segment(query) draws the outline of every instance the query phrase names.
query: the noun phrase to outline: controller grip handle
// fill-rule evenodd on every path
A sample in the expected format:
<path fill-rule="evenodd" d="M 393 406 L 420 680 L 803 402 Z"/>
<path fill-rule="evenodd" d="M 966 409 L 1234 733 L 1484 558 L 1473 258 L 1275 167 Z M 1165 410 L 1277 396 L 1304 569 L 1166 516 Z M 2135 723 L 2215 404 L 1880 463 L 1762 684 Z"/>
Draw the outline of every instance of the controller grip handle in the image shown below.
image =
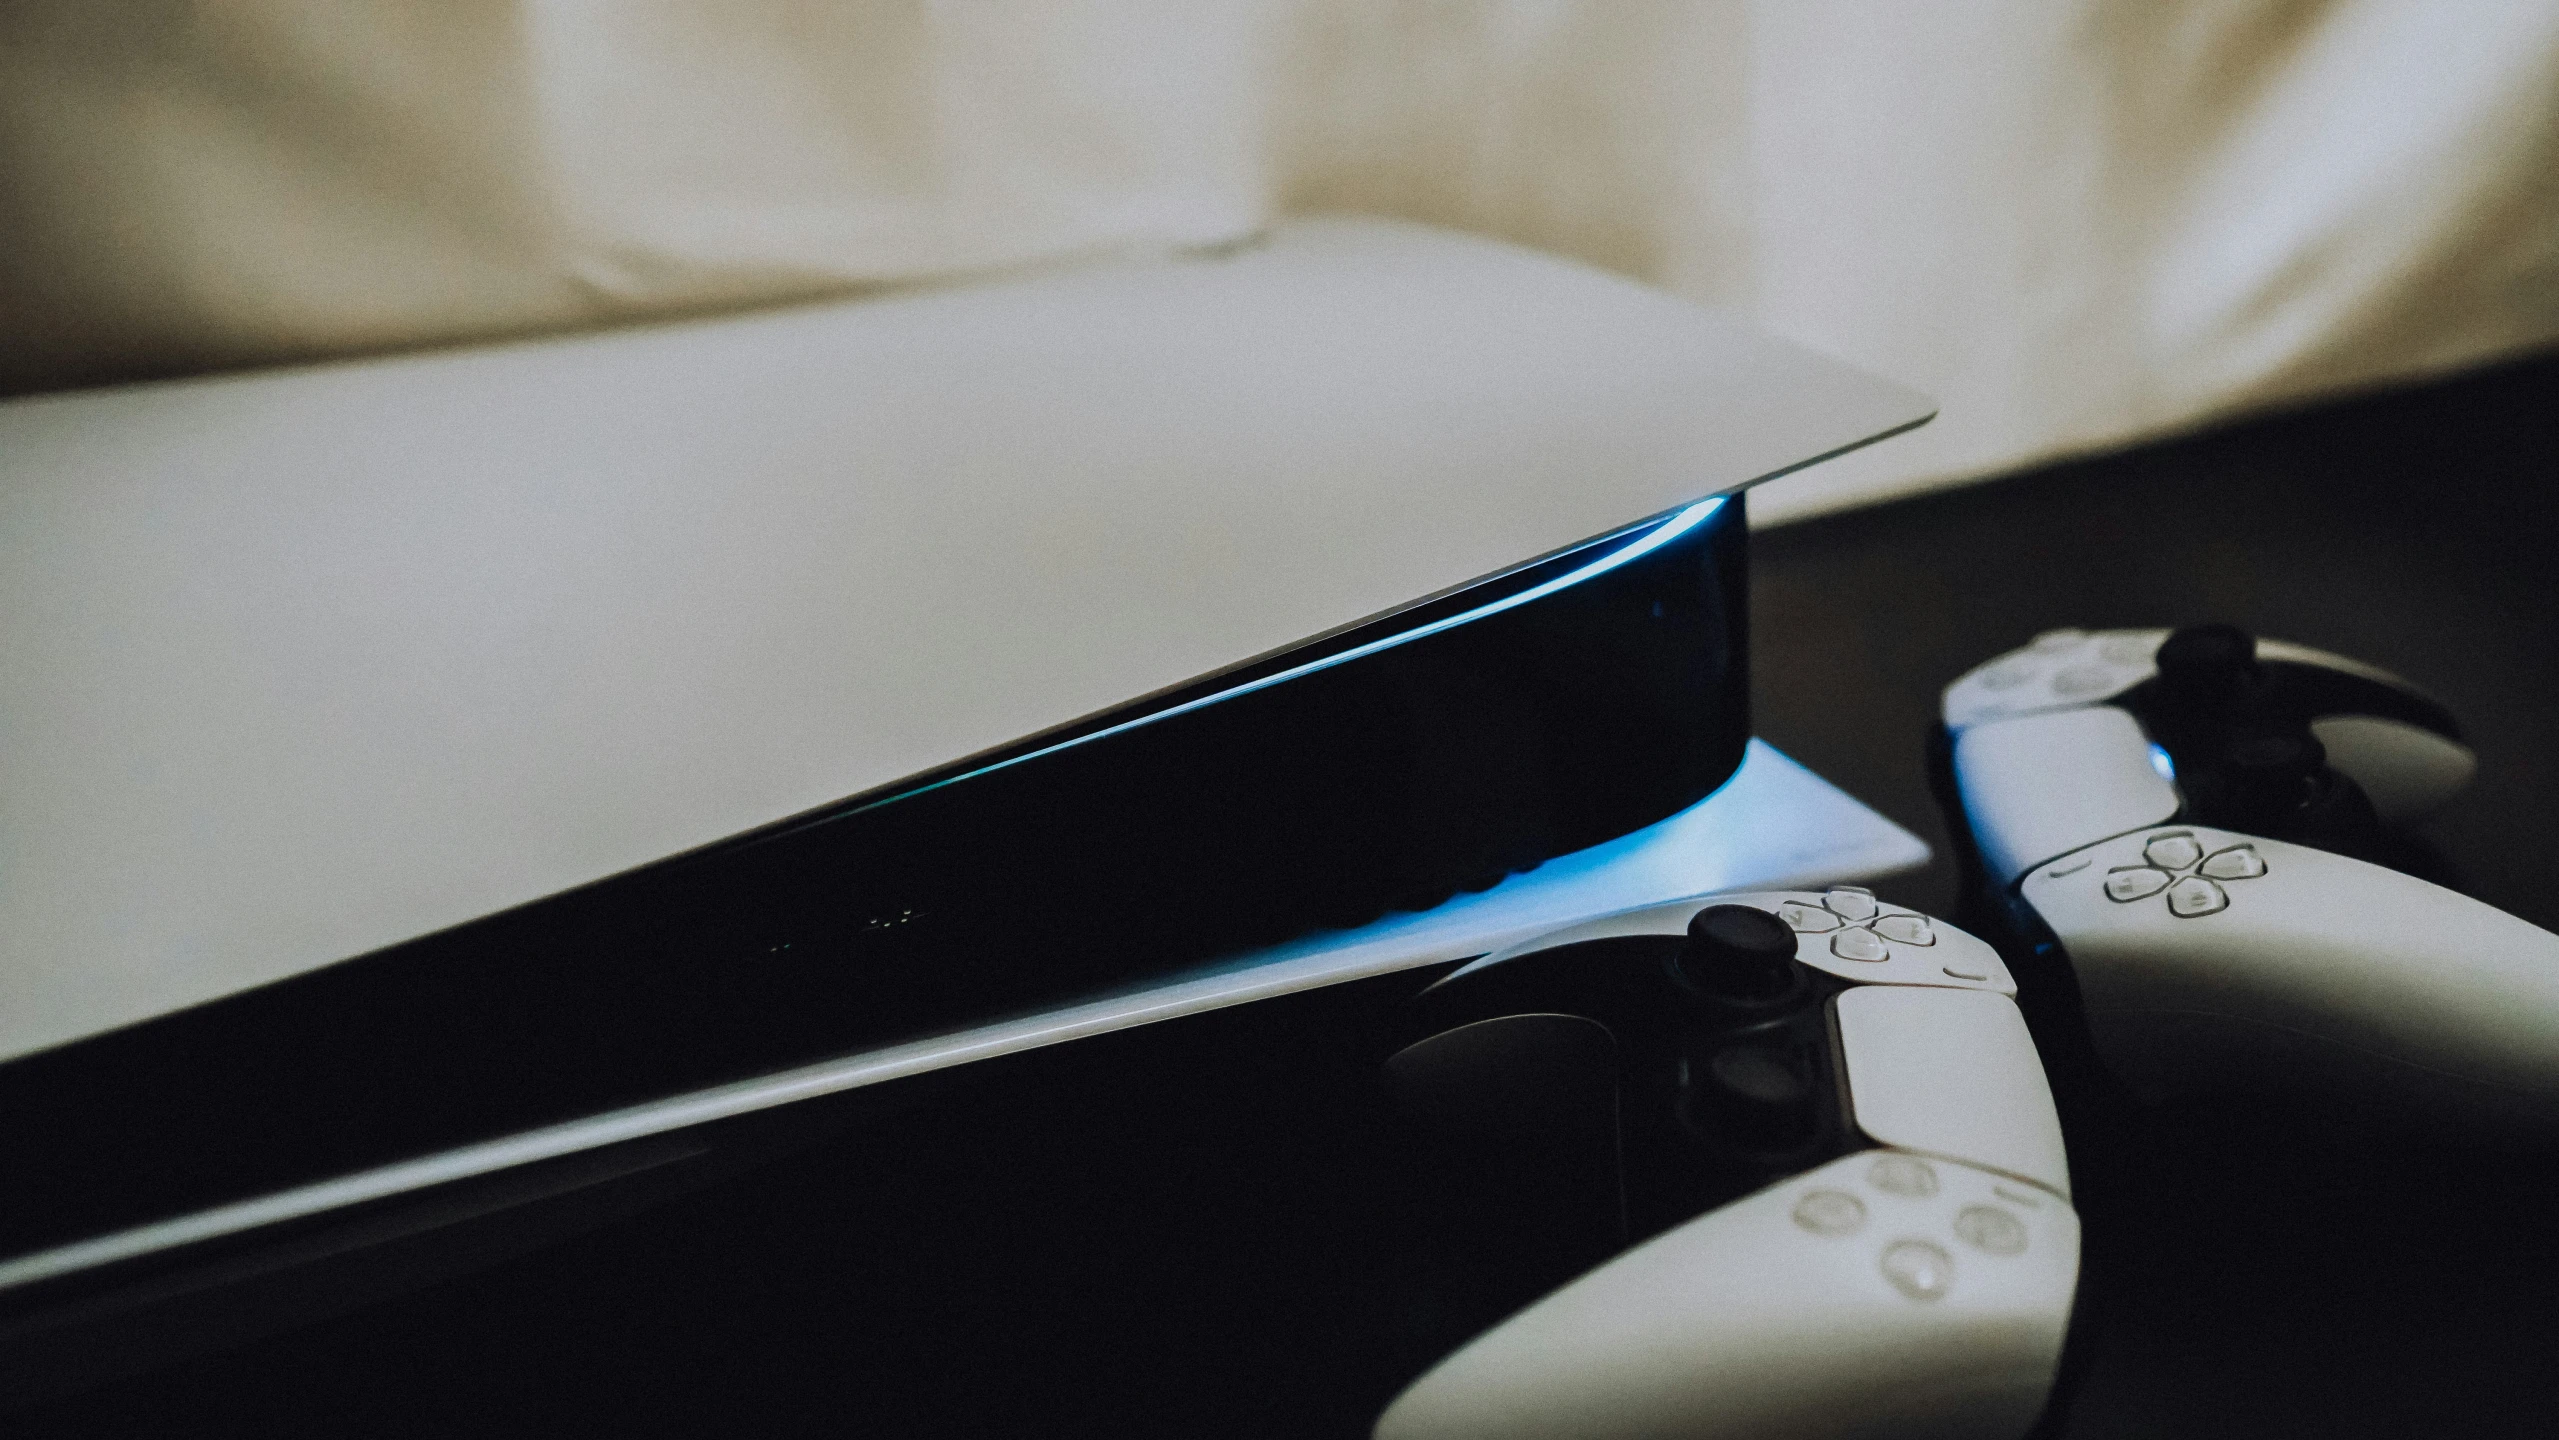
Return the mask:
<path fill-rule="evenodd" d="M 2559 1127 L 2559 936 L 2483 903 L 2396 871 L 2307 847 L 2196 826 L 2163 826 L 2124 835 L 2036 866 L 2019 889 L 2068 954 L 2098 1048 L 2121 1079 L 2152 1097 L 2239 1082 L 2337 1093 L 2429 1117 Z M 2186 910 L 2155 877 L 2182 874 Z M 2207 857 L 2171 871 L 2152 861 Z M 2216 863 L 2208 857 L 2227 851 L 2255 856 Z"/>
<path fill-rule="evenodd" d="M 1375 1440 L 1602 1440 L 1881 1436 L 2012 1437 L 2026 1432 L 2043 1410 L 2054 1378 L 2077 1278 L 2080 1224 L 2067 1202 L 2036 1187 L 1949 1161 L 1886 1150 L 1852 1153 L 1664 1233 L 1559 1289 L 1448 1357 L 1399 1396 L 1376 1423 Z"/>

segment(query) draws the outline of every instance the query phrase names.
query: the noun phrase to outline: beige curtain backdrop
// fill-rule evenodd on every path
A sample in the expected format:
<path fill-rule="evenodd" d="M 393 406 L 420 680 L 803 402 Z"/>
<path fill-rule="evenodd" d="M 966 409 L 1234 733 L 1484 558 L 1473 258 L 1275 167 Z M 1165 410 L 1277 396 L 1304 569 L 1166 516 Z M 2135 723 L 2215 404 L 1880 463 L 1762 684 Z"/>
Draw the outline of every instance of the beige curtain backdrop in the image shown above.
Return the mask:
<path fill-rule="evenodd" d="M 1804 514 L 2323 393 L 2451 368 L 2559 341 L 2559 0 L 1830 0 L 1174 3 L 465 0 L 347 6 L 337 0 L 13 0 L 0 6 L 0 394 L 566 329 L 1247 237 L 1278 214 L 1348 208 L 1510 237 L 1744 312 L 1762 326 L 1931 391 L 1944 417 L 1921 433 L 1770 487 L 1762 517 Z"/>

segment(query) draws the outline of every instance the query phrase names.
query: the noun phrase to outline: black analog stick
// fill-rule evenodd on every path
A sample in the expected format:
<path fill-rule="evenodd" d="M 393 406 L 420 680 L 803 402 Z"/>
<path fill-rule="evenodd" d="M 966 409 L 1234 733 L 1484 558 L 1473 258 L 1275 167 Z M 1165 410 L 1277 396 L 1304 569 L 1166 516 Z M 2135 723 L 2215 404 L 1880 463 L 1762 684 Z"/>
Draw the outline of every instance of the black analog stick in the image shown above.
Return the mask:
<path fill-rule="evenodd" d="M 1811 1091 L 1782 1053 L 1756 1046 L 1741 1046 L 1716 1052 L 1705 1066 L 1711 1086 L 1704 1097 L 1708 1116 L 1719 1134 L 1753 1148 L 1784 1148 L 1806 1138 L 1812 1124 Z"/>
<path fill-rule="evenodd" d="M 2240 741 L 2226 750 L 2225 767 L 2230 786 L 2230 800 L 2234 810 L 2250 817 L 2277 817 L 2302 804 L 2308 796 L 2313 778 L 2325 767 L 2325 749 L 2315 737 L 2305 734 L 2261 736 Z"/>
<path fill-rule="evenodd" d="M 1745 1002 L 1773 1000 L 1791 993 L 1797 982 L 1795 933 L 1772 913 L 1747 906 L 1718 904 L 1699 911 L 1689 923 L 1686 942 L 1677 962 L 1680 973 L 1703 993 L 1720 998 Z"/>
<path fill-rule="evenodd" d="M 2248 632 L 2227 624 L 2204 624 L 2181 628 L 2169 634 L 2154 654 L 2163 700 L 2186 716 L 2199 719 L 2226 715 L 2240 708 L 2250 696 L 2257 680 L 2256 641 Z"/>

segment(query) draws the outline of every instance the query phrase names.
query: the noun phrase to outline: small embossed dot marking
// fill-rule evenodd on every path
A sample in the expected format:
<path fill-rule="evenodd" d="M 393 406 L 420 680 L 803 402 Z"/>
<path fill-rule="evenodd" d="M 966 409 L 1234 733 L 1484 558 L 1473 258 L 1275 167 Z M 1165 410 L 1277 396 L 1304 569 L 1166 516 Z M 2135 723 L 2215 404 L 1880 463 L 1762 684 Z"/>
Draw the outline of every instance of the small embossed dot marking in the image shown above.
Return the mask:
<path fill-rule="evenodd" d="M 2172 877 L 2164 871 L 2147 867 L 2127 867 L 2111 871 L 2105 879 L 2105 891 L 2110 899 L 2120 903 L 2133 901 L 2156 894 L 2170 885 Z"/>
<path fill-rule="evenodd" d="M 1840 926 L 1841 920 L 1827 910 L 1795 902 L 1788 902 L 1780 905 L 1776 912 L 1781 920 L 1798 933 L 1825 933 Z"/>
<path fill-rule="evenodd" d="M 2196 876 L 2186 876 L 2169 888 L 2167 896 L 2170 911 L 2175 916 L 2189 918 L 2210 914 L 2226 908 L 2229 902 L 2227 893 L 2214 881 Z"/>
<path fill-rule="evenodd" d="M 2014 1255 L 2024 1252 L 2029 1239 L 2025 1226 L 2017 1217 L 1995 1206 L 1971 1205 L 1958 1212 L 1953 1227 L 1958 1238 L 1974 1248 L 1993 1255 Z"/>
<path fill-rule="evenodd" d="M 1817 1235 L 1836 1236 L 1851 1234 L 1863 1226 L 1866 1216 L 1865 1205 L 1854 1196 L 1835 1190 L 1816 1190 L 1804 1196 L 1793 1208 L 1792 1218 L 1799 1227 Z"/>
<path fill-rule="evenodd" d="M 1927 918 L 1914 914 L 1896 913 L 1881 916 L 1873 922 L 1870 928 L 1887 939 L 1897 942 L 1919 946 L 1934 945 L 1933 931 Z"/>
<path fill-rule="evenodd" d="M 1886 1154 L 1878 1157 L 1869 1169 L 1867 1179 L 1875 1188 L 1891 1194 L 1915 1198 L 1925 1198 L 1937 1194 L 1938 1180 L 1933 1168 L 1919 1158 L 1898 1154 Z"/>
<path fill-rule="evenodd" d="M 1951 1288 L 1954 1268 L 1953 1258 L 1942 1248 L 1927 1241 L 1904 1240 L 1887 1247 L 1882 1257 L 1881 1268 L 1886 1279 L 1906 1297 L 1920 1301 L 1931 1301 L 1943 1298 Z"/>
<path fill-rule="evenodd" d="M 1886 961 L 1889 957 L 1889 949 L 1881 939 L 1866 929 L 1857 928 L 1843 931 L 1832 938 L 1830 946 L 1832 953 L 1841 959 L 1868 963 Z"/>
<path fill-rule="evenodd" d="M 1837 887 L 1825 894 L 1823 904 L 1832 912 L 1852 921 L 1863 921 L 1873 916 L 1878 908 L 1871 892 L 1851 887 Z"/>
<path fill-rule="evenodd" d="M 2144 849 L 2144 859 L 2151 865 L 2171 871 L 2183 870 L 2195 864 L 2202 854 L 2201 845 L 2190 835 L 2179 833 L 2156 836 L 2150 839 Z"/>
<path fill-rule="evenodd" d="M 2113 688 L 2117 683 L 2116 671 L 2102 665 L 2084 664 L 2068 667 L 2055 676 L 2051 686 L 2057 694 L 2065 698 L 2078 699 L 2096 696 Z"/>
<path fill-rule="evenodd" d="M 2216 880 L 2233 880 L 2257 878 L 2267 873 L 2267 866 L 2263 859 L 2251 846 L 2239 845 L 2217 851 L 2204 859 L 2197 873 Z"/>

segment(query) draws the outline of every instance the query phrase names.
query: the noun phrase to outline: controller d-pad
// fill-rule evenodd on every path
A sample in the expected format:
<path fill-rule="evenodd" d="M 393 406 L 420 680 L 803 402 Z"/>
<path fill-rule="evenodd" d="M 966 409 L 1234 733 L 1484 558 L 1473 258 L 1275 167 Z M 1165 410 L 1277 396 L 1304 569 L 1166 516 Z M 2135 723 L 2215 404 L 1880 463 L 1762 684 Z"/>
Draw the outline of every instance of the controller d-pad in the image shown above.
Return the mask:
<path fill-rule="evenodd" d="M 2166 871 L 2145 866 L 2133 866 L 2109 871 L 2105 881 L 2105 891 L 2109 898 L 2120 903 L 2126 903 L 2156 894 L 2168 887 L 2174 878 Z"/>
<path fill-rule="evenodd" d="M 2256 879 L 2270 873 L 2267 862 L 2251 843 L 2232 844 L 2207 854 L 2191 831 L 2169 831 L 2148 835 L 2142 849 L 2143 864 L 2117 866 L 2107 872 L 2104 882 L 2106 896 L 2118 903 L 2129 903 L 2163 893 L 2171 916 L 2195 919 L 2228 909 L 2232 899 L 2220 882 Z"/>
<path fill-rule="evenodd" d="M 2229 899 L 2226 891 L 2211 879 L 2190 875 L 2178 880 L 2168 888 L 2167 899 L 2171 913 L 2180 917 L 2193 917 L 2213 913 L 2227 907 Z"/>
<path fill-rule="evenodd" d="M 1917 914 L 1894 913 L 1878 916 L 1868 928 L 1889 940 L 1917 946 L 1932 946 L 1936 941 L 1928 919 Z"/>
<path fill-rule="evenodd" d="M 2256 878 L 2267 874 L 2267 865 L 2251 845 L 2237 845 L 2218 851 L 2204 858 L 2198 870 L 2198 874 L 2217 880 L 2232 880 Z"/>
<path fill-rule="evenodd" d="M 1867 928 L 1860 927 L 1845 930 L 1834 936 L 1830 943 L 1830 952 L 1842 959 L 1860 962 L 1880 962 L 1889 959 L 1889 951 L 1883 939 Z"/>
<path fill-rule="evenodd" d="M 2081 699 L 2105 693 L 2118 687 L 2120 682 L 2117 673 L 2108 667 L 2097 665 L 2075 665 L 2063 669 L 2053 678 L 2052 689 L 2055 694 L 2066 699 Z"/>
<path fill-rule="evenodd" d="M 2144 858 L 2150 865 L 2172 872 L 2184 870 L 2195 865 L 2202 856 L 2202 848 L 2190 834 L 2170 834 L 2154 837 L 2144 846 Z"/>
<path fill-rule="evenodd" d="M 1779 906 L 1776 913 L 1781 920 L 1798 933 L 1826 933 L 1837 928 L 1843 923 L 1838 916 L 1825 909 L 1796 902 L 1785 902 Z"/>
<path fill-rule="evenodd" d="M 1825 893 L 1823 900 L 1824 907 L 1848 921 L 1863 921 L 1875 916 L 1878 907 L 1871 892 L 1856 887 L 1836 887 Z"/>

